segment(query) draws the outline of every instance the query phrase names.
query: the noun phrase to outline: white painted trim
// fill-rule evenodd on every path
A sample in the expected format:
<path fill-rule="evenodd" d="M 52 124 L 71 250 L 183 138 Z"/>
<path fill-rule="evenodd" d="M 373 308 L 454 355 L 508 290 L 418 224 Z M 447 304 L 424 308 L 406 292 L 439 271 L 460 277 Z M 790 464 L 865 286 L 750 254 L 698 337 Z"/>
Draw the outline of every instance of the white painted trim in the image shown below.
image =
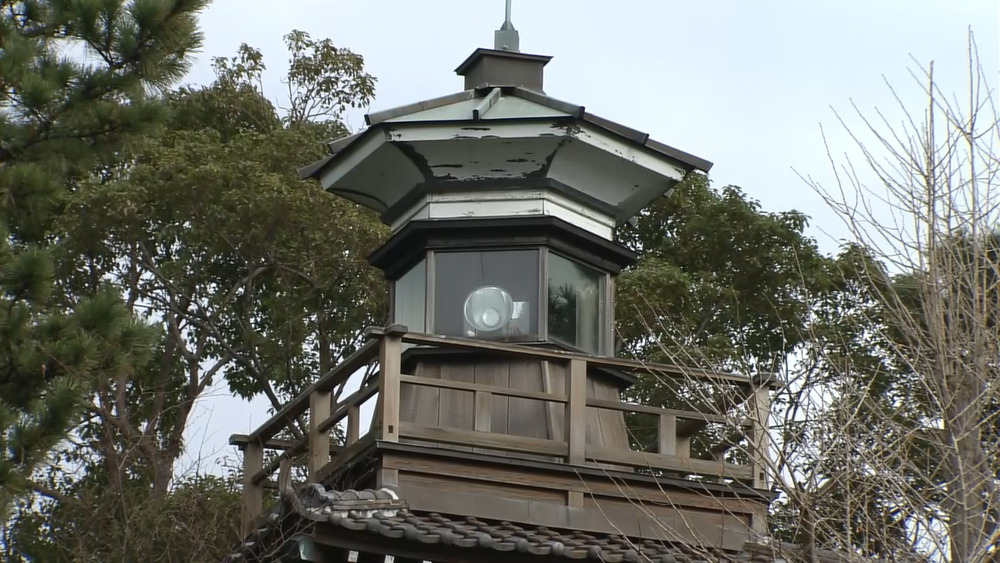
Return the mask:
<path fill-rule="evenodd" d="M 425 195 L 398 218 L 391 227 L 394 233 L 413 220 L 485 217 L 549 216 L 558 218 L 608 240 L 612 240 L 615 223 L 613 218 L 593 210 L 550 190 L 495 190 L 497 191 L 465 192 Z"/>
<path fill-rule="evenodd" d="M 679 166 L 668 162 L 668 157 L 650 155 L 634 145 L 604 134 L 591 126 L 582 126 L 575 130 L 574 137 L 580 141 L 644 168 L 677 181 L 683 180 L 686 171 Z"/>
<path fill-rule="evenodd" d="M 565 137 L 569 135 L 565 127 L 553 127 L 552 121 L 546 119 L 529 122 L 519 122 L 507 123 L 500 121 L 484 120 L 459 124 L 435 123 L 417 125 L 413 124 L 390 126 L 387 130 L 390 141 L 411 143 L 433 141 L 464 139 L 502 138 L 505 139 L 547 137 Z"/>
<path fill-rule="evenodd" d="M 324 189 L 329 189 L 332 187 L 352 170 L 370 157 L 383 145 L 387 142 L 386 136 L 376 134 L 371 136 L 366 140 L 356 145 L 349 154 L 327 170 L 320 178 L 321 183 Z"/>

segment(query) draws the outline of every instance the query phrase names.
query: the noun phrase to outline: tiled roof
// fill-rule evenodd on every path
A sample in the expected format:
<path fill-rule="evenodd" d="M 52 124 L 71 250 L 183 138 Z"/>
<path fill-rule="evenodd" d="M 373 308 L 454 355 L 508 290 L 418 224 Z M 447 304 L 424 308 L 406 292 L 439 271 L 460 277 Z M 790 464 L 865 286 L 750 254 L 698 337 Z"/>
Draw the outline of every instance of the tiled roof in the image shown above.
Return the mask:
<path fill-rule="evenodd" d="M 778 556 L 774 547 L 750 544 L 739 552 L 709 550 L 651 540 L 634 540 L 615 535 L 590 534 L 578 531 L 555 530 L 539 526 L 520 525 L 509 522 L 488 522 L 472 517 L 461 517 L 410 511 L 406 503 L 389 490 L 327 491 L 319 485 L 313 484 L 285 494 L 285 514 L 274 514 L 270 521 L 272 526 L 287 522 L 290 516 L 323 527 L 328 537 L 343 533 L 350 535 L 370 533 L 373 548 L 385 541 L 414 542 L 424 548 L 439 546 L 443 549 L 459 548 L 511 554 L 513 560 L 521 561 L 526 556 L 547 556 L 573 560 L 600 561 L 609 563 L 630 562 L 657 563 L 770 563 L 794 559 Z M 227 557 L 226 562 L 259 561 L 250 552 L 249 546 L 267 541 L 268 531 L 266 527 L 257 531 L 257 538 L 251 538 L 242 551 Z M 823 556 L 820 561 L 830 561 Z"/>

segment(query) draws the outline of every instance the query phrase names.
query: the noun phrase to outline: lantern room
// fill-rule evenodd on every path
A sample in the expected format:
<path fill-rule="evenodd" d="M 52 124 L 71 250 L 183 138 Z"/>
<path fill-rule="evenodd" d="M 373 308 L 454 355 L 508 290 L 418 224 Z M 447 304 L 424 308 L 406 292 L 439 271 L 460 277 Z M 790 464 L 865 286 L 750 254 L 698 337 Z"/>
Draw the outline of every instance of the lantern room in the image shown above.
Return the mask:
<path fill-rule="evenodd" d="M 708 171 L 711 163 L 650 139 L 648 135 L 590 114 L 584 107 L 556 100 L 543 93 L 543 70 L 551 58 L 499 49 L 478 49 L 455 71 L 465 79 L 465 91 L 369 115 L 365 132 L 328 144 L 332 155 L 302 170 L 302 176 L 318 178 L 325 189 L 378 211 L 393 235 L 369 260 L 384 271 L 393 288 L 392 321 L 415 331 L 460 337 L 527 344 L 547 344 L 596 355 L 613 355 L 613 277 L 637 258 L 631 251 L 613 242 L 615 229 L 694 170 Z"/>

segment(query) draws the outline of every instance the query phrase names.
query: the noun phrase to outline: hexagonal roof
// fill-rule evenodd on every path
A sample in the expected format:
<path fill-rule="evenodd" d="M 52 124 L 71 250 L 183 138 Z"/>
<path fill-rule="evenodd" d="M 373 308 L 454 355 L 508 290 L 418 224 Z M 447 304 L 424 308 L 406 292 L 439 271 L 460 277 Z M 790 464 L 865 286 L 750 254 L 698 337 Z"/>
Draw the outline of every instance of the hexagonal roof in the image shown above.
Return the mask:
<path fill-rule="evenodd" d="M 506 188 L 517 189 L 531 180 L 536 189 L 540 180 L 582 203 L 600 210 L 622 223 L 693 170 L 709 171 L 711 162 L 650 139 L 649 135 L 588 113 L 583 106 L 573 105 L 521 87 L 497 87 L 472 90 L 367 115 L 367 130 L 329 143 L 331 155 L 300 170 L 300 176 L 320 179 L 325 189 L 383 213 L 387 223 L 413 192 L 489 189 Z"/>

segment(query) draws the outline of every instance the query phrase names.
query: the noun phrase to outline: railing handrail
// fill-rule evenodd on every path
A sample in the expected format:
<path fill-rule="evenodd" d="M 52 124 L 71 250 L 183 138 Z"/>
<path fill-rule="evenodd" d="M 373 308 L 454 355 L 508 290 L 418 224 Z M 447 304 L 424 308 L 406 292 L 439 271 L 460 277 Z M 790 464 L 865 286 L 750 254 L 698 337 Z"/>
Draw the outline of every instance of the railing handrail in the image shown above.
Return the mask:
<path fill-rule="evenodd" d="M 590 356 L 574 352 L 527 347 L 519 345 L 412 332 L 406 332 L 401 335 L 402 342 L 410 344 L 495 353 L 521 358 L 544 359 L 566 362 L 575 359 L 586 361 L 588 365 L 630 371 L 647 371 L 677 377 L 689 377 L 749 386 L 766 386 L 773 389 L 782 385 L 775 373 L 763 373 L 752 377 L 659 363 L 615 358 Z M 383 328 L 375 327 L 366 330 L 366 343 L 285 405 L 257 429 L 247 436 L 247 440 L 262 443 L 270 439 L 308 410 L 309 397 L 312 393 L 329 391 L 341 384 L 356 371 L 377 357 L 380 339 L 390 330 L 398 331 L 407 329 L 398 325 Z"/>
<path fill-rule="evenodd" d="M 576 352 L 524 346 L 524 345 L 414 332 L 405 332 L 401 337 L 403 343 L 464 350 L 485 352 L 529 359 L 545 359 L 566 362 L 575 359 L 586 361 L 589 366 L 629 371 L 654 372 L 672 377 L 702 379 L 712 382 L 723 382 L 740 385 L 758 387 L 780 388 L 784 385 L 776 373 L 762 372 L 750 377 L 737 374 L 715 371 L 698 368 L 689 368 L 677 365 L 601 356 L 592 356 Z M 370 337 L 377 338 L 385 334 L 385 330 L 405 328 L 395 325 L 386 329 L 370 328 L 367 333 Z"/>
<path fill-rule="evenodd" d="M 359 369 L 368 364 L 377 357 L 379 348 L 379 340 L 371 339 L 355 352 L 346 358 L 311 385 L 303 392 L 291 400 L 256 430 L 247 436 L 248 441 L 261 443 L 272 438 L 309 409 L 309 397 L 316 392 L 329 392 L 344 382 Z"/>

